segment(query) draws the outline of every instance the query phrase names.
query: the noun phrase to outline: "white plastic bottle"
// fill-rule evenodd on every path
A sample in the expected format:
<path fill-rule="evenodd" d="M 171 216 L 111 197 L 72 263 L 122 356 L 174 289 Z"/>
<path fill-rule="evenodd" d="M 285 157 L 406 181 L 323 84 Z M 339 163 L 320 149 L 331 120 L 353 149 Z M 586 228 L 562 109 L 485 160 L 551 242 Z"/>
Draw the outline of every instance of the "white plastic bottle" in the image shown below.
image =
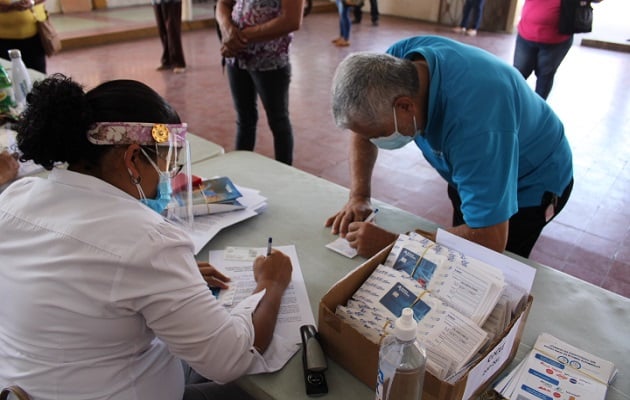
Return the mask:
<path fill-rule="evenodd" d="M 379 353 L 379 367 L 377 379 L 376 400 L 420 400 L 422 396 L 426 361 L 426 353 L 424 349 L 416 340 L 416 332 L 417 324 L 413 317 L 413 312 L 411 308 L 404 308 L 401 316 L 396 320 L 393 333 L 385 337 L 381 345 Z"/>
<path fill-rule="evenodd" d="M 26 96 L 30 91 L 32 87 L 32 83 L 26 67 L 22 59 L 20 50 L 16 49 L 10 49 L 8 52 L 11 63 L 11 78 L 13 85 L 13 89 L 15 102 L 19 110 L 23 109 L 26 103 Z"/>

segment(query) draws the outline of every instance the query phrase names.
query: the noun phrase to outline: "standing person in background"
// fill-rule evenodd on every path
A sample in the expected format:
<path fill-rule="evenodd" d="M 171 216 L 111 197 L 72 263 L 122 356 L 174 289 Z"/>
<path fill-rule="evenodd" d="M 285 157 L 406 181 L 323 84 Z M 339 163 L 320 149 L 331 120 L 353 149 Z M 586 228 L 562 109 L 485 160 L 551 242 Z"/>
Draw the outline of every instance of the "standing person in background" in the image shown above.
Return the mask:
<path fill-rule="evenodd" d="M 463 8 L 462 19 L 459 26 L 453 29 L 454 32 L 459 33 L 464 33 L 469 36 L 476 36 L 482 19 L 485 0 L 465 0 L 464 6 Z M 475 16 L 473 20 L 473 28 L 469 30 L 469 17 L 471 16 L 471 12 L 475 12 Z"/>
<path fill-rule="evenodd" d="M 536 75 L 535 90 L 543 99 L 547 99 L 553 85 L 555 73 L 573 44 L 573 35 L 559 34 L 561 0 L 526 0 L 524 4 L 519 22 L 513 64 L 521 73 L 526 80 L 534 71 Z"/>
<path fill-rule="evenodd" d="M 37 28 L 37 20 L 41 21 L 46 20 L 47 16 L 43 0 L 37 0 L 34 6 L 30 0 L 20 0 L 17 2 L 11 2 L 11 0 L 0 0 L 0 57 L 9 60 L 8 50 L 13 49 L 19 49 L 26 67 L 46 74 L 46 55 L 39 36 Z"/>
<path fill-rule="evenodd" d="M 370 0 L 370 12 L 372 24 L 374 26 L 378 26 L 379 15 L 378 6 L 378 0 Z M 360 24 L 362 19 L 362 8 L 364 4 L 363 1 L 359 6 L 355 6 L 353 11 L 354 17 L 353 24 Z"/>
<path fill-rule="evenodd" d="M 342 0 L 336 0 L 339 16 L 340 36 L 337 38 L 332 40 L 332 43 L 339 47 L 346 47 L 350 45 L 349 39 L 351 28 L 351 23 L 349 15 L 349 10 L 351 7 Z"/>
<path fill-rule="evenodd" d="M 226 59 L 229 82 L 237 117 L 236 149 L 254 151 L 258 118 L 257 96 L 260 96 L 274 140 L 275 159 L 291 166 L 293 159 L 293 134 L 289 114 L 289 87 L 291 76 L 289 49 L 293 37 L 292 33 L 300 28 L 302 22 L 304 5 L 302 0 L 219 0 L 217 4 L 216 17 L 222 35 L 222 44 L 221 53 Z"/>
<path fill-rule="evenodd" d="M 152 0 L 152 3 L 156 19 L 159 34 L 163 49 L 160 66 L 156 69 L 161 70 L 171 70 L 175 73 L 185 73 L 186 66 L 181 37 L 182 4 L 180 0 Z"/>

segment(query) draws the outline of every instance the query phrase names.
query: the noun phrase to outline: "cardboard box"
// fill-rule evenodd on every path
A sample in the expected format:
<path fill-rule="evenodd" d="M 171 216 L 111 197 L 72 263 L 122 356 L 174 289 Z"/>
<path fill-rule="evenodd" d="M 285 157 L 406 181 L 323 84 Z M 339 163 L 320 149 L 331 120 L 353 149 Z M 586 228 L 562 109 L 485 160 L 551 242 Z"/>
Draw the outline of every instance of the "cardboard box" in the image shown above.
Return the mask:
<path fill-rule="evenodd" d="M 348 274 L 334 285 L 322 298 L 319 305 L 318 330 L 326 355 L 345 368 L 357 378 L 375 390 L 378 365 L 378 346 L 370 341 L 335 315 L 337 305 L 345 305 L 347 301 L 378 266 L 384 262 L 393 245 L 390 245 Z M 454 400 L 469 399 L 483 392 L 487 387 L 515 357 L 525 324 L 533 299 L 530 295 L 526 306 L 513 320 L 501 337 L 495 340 L 483 356 L 469 371 L 453 384 L 441 381 L 426 371 L 423 393 L 423 400 Z"/>

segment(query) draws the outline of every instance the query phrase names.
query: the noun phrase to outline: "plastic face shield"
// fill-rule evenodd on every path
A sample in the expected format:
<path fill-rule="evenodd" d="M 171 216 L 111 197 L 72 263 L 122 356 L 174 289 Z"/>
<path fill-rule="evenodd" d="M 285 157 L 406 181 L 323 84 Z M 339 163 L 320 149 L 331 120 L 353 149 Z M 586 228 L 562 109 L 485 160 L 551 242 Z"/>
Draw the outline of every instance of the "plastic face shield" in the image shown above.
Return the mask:
<path fill-rule="evenodd" d="M 192 171 L 190 154 L 190 143 L 186 140 L 169 149 L 171 156 L 170 160 L 176 160 L 174 165 L 167 165 L 167 171 L 171 171 L 171 186 L 173 191 L 170 203 L 165 211 L 165 217 L 174 222 L 188 228 L 192 227 L 194 218 L 192 205 L 193 205 Z"/>
<path fill-rule="evenodd" d="M 164 172 L 169 174 L 172 191 L 171 201 L 164 212 L 164 216 L 174 222 L 187 227 L 192 227 L 193 221 L 192 198 L 192 177 L 190 153 L 190 143 L 186 140 L 187 128 L 186 123 L 178 124 L 161 124 L 138 122 L 100 122 L 95 124 L 87 131 L 87 137 L 90 142 L 97 145 L 114 145 L 137 144 L 166 161 Z"/>
<path fill-rule="evenodd" d="M 165 172 L 169 174 L 171 187 L 172 191 L 171 200 L 163 214 L 168 219 L 177 224 L 190 228 L 192 227 L 194 218 L 192 206 L 192 177 L 190 151 L 190 143 L 185 139 L 185 135 L 176 133 L 169 129 L 167 125 L 156 125 L 152 136 L 156 142 L 153 146 L 143 146 L 149 148 L 160 158 L 165 159 Z M 155 129 L 163 129 L 163 131 L 156 133 Z"/>

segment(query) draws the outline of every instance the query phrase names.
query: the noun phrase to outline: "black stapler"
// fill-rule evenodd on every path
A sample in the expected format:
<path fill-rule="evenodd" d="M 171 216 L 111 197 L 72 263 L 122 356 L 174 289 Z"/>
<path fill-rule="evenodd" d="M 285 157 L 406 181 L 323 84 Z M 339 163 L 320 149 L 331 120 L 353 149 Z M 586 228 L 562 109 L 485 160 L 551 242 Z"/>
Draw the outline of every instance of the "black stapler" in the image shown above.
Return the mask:
<path fill-rule="evenodd" d="M 302 325 L 300 330 L 303 347 L 303 351 L 302 355 L 304 376 L 305 381 L 306 393 L 309 396 L 322 396 L 329 392 L 324 372 L 327 368 L 326 358 L 320 344 L 316 328 L 312 325 Z"/>

